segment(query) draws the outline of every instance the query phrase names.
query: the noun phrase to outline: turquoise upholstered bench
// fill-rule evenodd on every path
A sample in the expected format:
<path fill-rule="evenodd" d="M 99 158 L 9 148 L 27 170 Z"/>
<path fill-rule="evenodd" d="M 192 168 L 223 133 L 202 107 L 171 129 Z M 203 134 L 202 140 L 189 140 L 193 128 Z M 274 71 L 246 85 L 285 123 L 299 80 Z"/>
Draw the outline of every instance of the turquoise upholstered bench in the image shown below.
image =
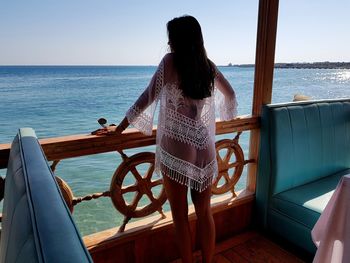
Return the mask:
<path fill-rule="evenodd" d="M 263 228 L 285 238 L 308 252 L 314 253 L 316 248 L 311 239 L 311 230 L 328 202 L 341 177 L 346 174 L 350 173 L 350 99 L 315 101 L 264 106 L 261 122 L 261 142 L 256 195 L 257 217 Z"/>
<path fill-rule="evenodd" d="M 91 258 L 83 243 L 79 233 L 74 223 L 70 213 L 61 195 L 59 188 L 49 167 L 44 154 L 33 130 L 29 128 L 21 129 L 12 144 L 5 183 L 5 191 L 3 207 L 2 229 L 0 245 L 0 263 L 4 262 L 8 263 L 15 262 L 19 263 L 42 262 L 46 263 L 71 262 L 92 262 Z"/>

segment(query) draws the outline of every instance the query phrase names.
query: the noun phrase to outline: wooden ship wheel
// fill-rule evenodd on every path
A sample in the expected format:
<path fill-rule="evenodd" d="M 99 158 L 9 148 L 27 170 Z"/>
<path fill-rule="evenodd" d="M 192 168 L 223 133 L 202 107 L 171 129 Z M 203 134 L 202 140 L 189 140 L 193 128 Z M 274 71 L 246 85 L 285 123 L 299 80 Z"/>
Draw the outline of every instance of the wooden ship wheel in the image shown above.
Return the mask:
<path fill-rule="evenodd" d="M 72 191 L 68 184 L 61 178 L 57 176 L 55 176 L 56 181 L 61 191 L 63 197 L 71 213 L 73 213 L 74 207 L 74 196 Z"/>
<path fill-rule="evenodd" d="M 218 165 L 218 175 L 215 179 L 212 186 L 212 194 L 218 195 L 231 191 L 234 197 L 236 196 L 234 188 L 235 185 L 238 181 L 241 176 L 245 163 L 243 151 L 238 142 L 239 137 L 240 133 L 233 139 L 226 139 L 220 140 L 216 142 L 216 153 Z M 225 152 L 224 156 L 221 155 L 221 152 Z M 221 184 L 222 179 L 224 179 L 224 183 Z"/>
<path fill-rule="evenodd" d="M 118 211 L 124 215 L 124 221 L 119 230 L 120 232 L 124 231 L 126 223 L 132 218 L 138 218 L 147 216 L 157 211 L 164 217 L 165 217 L 162 210 L 162 206 L 166 200 L 166 196 L 162 177 L 156 180 L 152 180 L 154 169 L 155 154 L 150 152 L 144 152 L 136 154 L 130 157 L 121 152 L 123 159 L 123 161 L 115 172 L 111 181 L 110 189 L 110 193 L 113 204 Z M 135 179 L 135 184 L 124 186 L 124 180 L 130 172 Z M 139 170 L 137 170 L 137 166 L 148 164 L 148 169 L 144 175 L 140 174 Z M 139 206 L 139 202 L 144 195 L 148 197 L 150 203 L 144 206 Z M 124 195 L 129 193 L 130 194 L 135 194 L 133 199 L 130 204 L 126 200 Z M 151 189 L 160 185 L 162 187 L 159 194 L 157 194 Z"/>

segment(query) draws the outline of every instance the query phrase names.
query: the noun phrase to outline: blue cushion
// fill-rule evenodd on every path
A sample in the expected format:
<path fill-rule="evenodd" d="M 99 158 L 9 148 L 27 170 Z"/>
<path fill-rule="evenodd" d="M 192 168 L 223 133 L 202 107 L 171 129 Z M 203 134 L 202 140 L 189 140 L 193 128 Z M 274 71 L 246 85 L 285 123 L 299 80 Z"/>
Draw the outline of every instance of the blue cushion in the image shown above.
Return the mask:
<path fill-rule="evenodd" d="M 9 162 L 5 183 L 5 195 L 4 197 L 2 230 L 0 249 L 0 263 L 4 262 L 9 263 L 14 262 L 18 263 L 31 262 L 93 262 L 82 240 L 78 230 L 67 207 L 40 145 L 33 130 L 28 128 L 20 130 L 11 147 Z"/>
<path fill-rule="evenodd" d="M 31 218 L 28 203 L 26 188 L 26 184 L 24 176 L 24 170 L 21 158 L 20 143 L 19 136 L 16 136 L 12 144 L 10 154 L 7 170 L 3 208 L 2 228 L 0 248 L 0 262 L 14 262 L 19 259 L 16 257 L 23 252 L 28 246 L 28 241 L 35 245 Z M 25 253 L 28 258 L 31 258 L 36 261 L 38 260 L 35 246 L 31 246 L 33 248 Z M 20 262 L 27 262 L 25 261 L 17 261 Z"/>
<path fill-rule="evenodd" d="M 346 169 L 346 170 L 318 180 L 283 192 L 273 196 L 271 199 L 271 208 L 284 215 L 305 226 L 311 230 L 326 206 L 342 176 L 350 173 L 350 169 Z"/>
<path fill-rule="evenodd" d="M 316 247 L 312 240 L 309 228 L 299 223 L 293 219 L 278 212 L 276 210 L 270 209 L 268 212 L 268 229 L 272 232 L 281 236 L 288 240 L 297 246 L 302 248 L 306 251 L 312 253 L 316 253 Z"/>
<path fill-rule="evenodd" d="M 315 252 L 315 247 L 311 240 L 311 230 L 326 205 L 342 174 L 348 172 L 350 168 L 350 99 L 329 100 L 313 101 L 267 105 L 263 107 L 261 119 L 261 135 L 257 177 L 256 206 L 257 223 L 267 229 L 277 233 L 310 252 Z"/>
<path fill-rule="evenodd" d="M 271 160 L 273 160 L 273 166 L 271 167 L 272 187 L 272 193 L 275 194 L 304 184 L 321 178 L 345 169 L 349 168 L 350 164 L 350 153 L 349 149 L 350 141 L 350 100 L 345 101 L 317 102 L 310 102 L 309 104 L 276 106 L 266 107 L 265 110 L 269 111 L 270 125 L 270 140 Z"/>

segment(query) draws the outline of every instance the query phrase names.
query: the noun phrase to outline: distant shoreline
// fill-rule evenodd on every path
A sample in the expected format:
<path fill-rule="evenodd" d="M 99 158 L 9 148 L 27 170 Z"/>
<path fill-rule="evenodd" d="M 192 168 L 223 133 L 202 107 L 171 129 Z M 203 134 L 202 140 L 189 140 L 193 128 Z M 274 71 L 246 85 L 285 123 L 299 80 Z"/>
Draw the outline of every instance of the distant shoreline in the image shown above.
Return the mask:
<path fill-rule="evenodd" d="M 350 69 L 350 62 L 322 62 L 304 63 L 300 63 L 296 62 L 298 63 L 275 63 L 275 68 L 283 68 L 302 69 Z M 245 68 L 254 67 L 254 64 L 236 64 L 234 65 L 230 63 L 226 66 L 229 67 L 238 67 Z"/>
<path fill-rule="evenodd" d="M 350 62 L 311 62 L 313 63 L 305 62 L 302 63 L 298 62 L 293 63 L 275 63 L 275 68 L 306 69 L 350 69 Z M 155 67 L 158 65 L 91 65 L 80 65 L 76 64 L 70 65 L 30 65 L 24 64 L 26 65 L 0 65 L 0 68 L 8 67 L 9 68 L 23 67 L 42 68 L 48 67 L 57 68 L 71 67 L 74 68 L 82 68 L 87 67 L 85 68 L 94 67 L 96 68 L 101 67 L 141 67 Z M 223 67 L 230 67 L 249 68 L 253 68 L 256 64 L 234 64 L 230 63 L 227 65 L 217 65 Z"/>

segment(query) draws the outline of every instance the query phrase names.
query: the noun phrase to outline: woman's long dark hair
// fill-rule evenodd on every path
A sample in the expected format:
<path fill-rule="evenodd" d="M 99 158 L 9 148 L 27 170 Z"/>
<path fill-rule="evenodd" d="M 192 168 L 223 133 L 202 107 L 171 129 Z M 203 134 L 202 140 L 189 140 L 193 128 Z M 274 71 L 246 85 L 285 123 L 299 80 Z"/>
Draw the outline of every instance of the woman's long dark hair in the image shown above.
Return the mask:
<path fill-rule="evenodd" d="M 168 36 L 171 49 L 174 54 L 174 65 L 179 75 L 180 87 L 184 94 L 186 96 L 193 99 L 202 99 L 208 97 L 210 97 L 213 90 L 215 72 L 212 64 L 207 57 L 203 42 L 203 38 L 200 25 L 194 17 L 190 16 L 184 16 L 175 18 L 167 23 Z"/>

